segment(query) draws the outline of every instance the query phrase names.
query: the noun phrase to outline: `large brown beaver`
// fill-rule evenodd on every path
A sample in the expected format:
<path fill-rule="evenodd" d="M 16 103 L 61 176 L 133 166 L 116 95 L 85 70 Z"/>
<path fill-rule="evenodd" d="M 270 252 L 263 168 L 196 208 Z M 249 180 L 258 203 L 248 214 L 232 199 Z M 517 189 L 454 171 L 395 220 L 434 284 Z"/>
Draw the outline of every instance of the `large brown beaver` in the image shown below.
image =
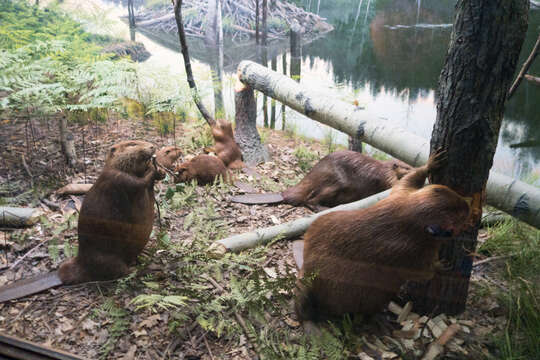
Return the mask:
<path fill-rule="evenodd" d="M 389 197 L 368 208 L 354 211 L 336 211 L 320 217 L 309 227 L 304 237 L 303 264 L 299 274 L 295 302 L 296 312 L 301 320 L 318 320 L 319 316 L 333 316 L 348 313 L 360 313 L 371 314 L 381 310 L 398 291 L 406 280 L 426 280 L 433 276 L 439 248 L 442 242 L 461 232 L 470 212 L 469 206 L 465 199 L 449 188 L 441 185 L 423 185 L 428 172 L 440 165 L 440 156 L 431 156 L 426 165 L 416 169 L 405 176 L 394 186 Z"/>
<path fill-rule="evenodd" d="M 266 194 L 249 194 L 232 197 L 232 201 L 251 204 L 264 203 L 286 203 L 296 206 L 305 205 L 312 208 L 331 207 L 359 200 L 390 188 L 404 175 L 411 171 L 412 167 L 398 160 L 380 161 L 358 152 L 347 150 L 333 152 L 320 160 L 298 184 L 278 194 L 274 193 Z"/>
<path fill-rule="evenodd" d="M 166 146 L 156 151 L 155 153 L 158 164 L 172 171 L 174 168 L 174 164 L 179 157 L 183 155 L 181 149 L 175 146 Z"/>
<path fill-rule="evenodd" d="M 22 281 L 20 286 L 16 283 L 0 289 L 0 302 L 38 292 L 62 284 L 72 284 L 90 281 L 116 279 L 129 273 L 129 265 L 133 264 L 149 240 L 154 218 L 154 182 L 165 177 L 152 163 L 152 157 L 155 151 L 154 145 L 144 141 L 124 141 L 111 147 L 106 157 L 104 169 L 83 200 L 78 222 L 78 255 L 62 264 L 57 272 L 42 275 L 37 278 Z"/>
<path fill-rule="evenodd" d="M 187 182 L 195 179 L 199 185 L 212 184 L 219 175 L 221 175 L 225 181 L 230 181 L 230 176 L 226 167 L 222 161 L 217 157 L 203 154 L 196 156 L 190 160 L 177 166 L 174 172 L 175 174 L 175 182 Z"/>
<path fill-rule="evenodd" d="M 216 123 L 211 129 L 215 143 L 214 147 L 206 148 L 204 152 L 214 152 L 223 162 L 228 168 L 234 169 L 243 168 L 244 164 L 242 161 L 242 156 L 241 151 L 234 138 L 232 127 L 231 123 L 221 119 L 216 122 Z"/>

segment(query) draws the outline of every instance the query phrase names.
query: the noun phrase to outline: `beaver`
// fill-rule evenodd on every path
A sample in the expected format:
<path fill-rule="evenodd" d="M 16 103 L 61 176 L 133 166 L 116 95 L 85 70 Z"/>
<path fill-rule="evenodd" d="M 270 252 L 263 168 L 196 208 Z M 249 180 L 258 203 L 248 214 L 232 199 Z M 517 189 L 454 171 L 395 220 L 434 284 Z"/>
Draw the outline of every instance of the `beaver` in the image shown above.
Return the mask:
<path fill-rule="evenodd" d="M 240 149 L 234 138 L 232 127 L 231 123 L 220 118 L 211 129 L 215 144 L 213 147 L 206 148 L 203 150 L 207 153 L 214 152 L 228 168 L 235 169 L 239 169 L 245 166 L 242 160 L 242 154 Z"/>
<path fill-rule="evenodd" d="M 129 265 L 133 264 L 147 243 L 152 229 L 154 214 L 154 182 L 164 177 L 163 173 L 158 170 L 152 162 L 155 146 L 149 142 L 132 140 L 112 145 L 107 154 L 104 168 L 95 183 L 84 198 L 78 220 L 78 252 L 77 256 L 64 262 L 57 271 L 12 284 L 0 289 L 0 302 L 35 293 L 57 285 L 116 279 L 129 273 Z"/>
<path fill-rule="evenodd" d="M 318 210 L 324 207 L 331 207 L 359 200 L 388 189 L 413 169 L 403 161 L 395 160 L 380 161 L 361 153 L 348 150 L 343 150 L 329 154 L 319 161 L 298 184 L 279 193 L 255 194 L 248 194 L 232 197 L 232 201 L 250 204 L 271 203 L 284 203 L 296 206 L 304 205 L 313 209 Z"/>
<path fill-rule="evenodd" d="M 224 180 L 229 181 L 230 177 L 227 169 L 221 159 L 215 156 L 201 154 L 186 162 L 179 164 L 174 171 L 175 175 L 175 183 L 186 182 L 196 179 L 199 185 L 212 184 L 220 174 Z"/>
<path fill-rule="evenodd" d="M 171 171 L 174 169 L 174 164 L 177 159 L 183 155 L 181 149 L 175 146 L 166 146 L 156 151 L 155 156 L 156 154 L 156 159 L 159 165 L 160 165 Z"/>
<path fill-rule="evenodd" d="M 430 157 L 427 164 L 414 170 L 403 177 L 392 189 L 389 197 L 366 209 L 350 211 L 337 211 L 322 216 L 313 222 L 305 234 L 303 248 L 297 244 L 294 248 L 302 250 L 303 260 L 295 293 L 295 310 L 301 321 L 316 320 L 329 316 L 337 316 L 347 313 L 357 313 L 372 314 L 382 309 L 408 280 L 427 280 L 433 277 L 438 260 L 438 251 L 444 241 L 461 232 L 470 215 L 470 207 L 466 200 L 448 187 L 441 185 L 430 185 L 423 187 L 428 172 L 440 166 L 442 159 L 441 152 Z"/>

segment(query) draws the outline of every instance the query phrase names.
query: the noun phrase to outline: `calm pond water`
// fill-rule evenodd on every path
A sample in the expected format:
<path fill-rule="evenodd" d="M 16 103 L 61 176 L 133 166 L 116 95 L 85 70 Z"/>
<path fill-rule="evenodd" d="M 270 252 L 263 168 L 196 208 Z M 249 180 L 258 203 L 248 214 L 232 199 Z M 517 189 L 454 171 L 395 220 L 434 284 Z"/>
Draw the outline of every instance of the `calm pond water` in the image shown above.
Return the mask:
<path fill-rule="evenodd" d="M 301 72 L 301 83 L 346 101 L 357 101 L 369 111 L 378 115 L 382 121 L 388 121 L 426 138 L 430 137 L 436 114 L 436 91 L 438 78 L 443 65 L 453 23 L 455 0 L 320 0 L 319 14 L 334 26 L 335 30 L 316 40 L 304 45 Z M 493 167 L 501 173 L 531 181 L 540 174 L 540 107 L 540 88 L 524 81 L 512 99 L 508 102 Z M 169 54 L 179 52 L 177 37 L 166 34 L 152 34 L 145 32 L 137 34 L 137 41 L 142 41 L 153 55 L 148 61 L 179 67 L 179 58 Z M 332 137 L 336 142 L 346 144 L 347 136 L 304 117 L 290 109 L 286 109 L 286 123 L 301 134 L 320 139 Z M 244 59 L 259 60 L 255 44 L 236 44 L 228 40 L 225 46 L 225 71 L 230 74 L 234 72 L 239 61 Z M 530 10 L 529 29 L 518 67 L 522 64 L 534 45 L 540 26 L 540 11 Z M 277 71 L 282 72 L 282 62 L 285 55 L 287 66 L 291 63 L 288 41 L 277 41 L 269 46 L 268 59 L 276 58 Z M 199 61 L 210 65 L 213 52 L 197 39 L 189 38 L 191 55 Z M 232 113 L 233 100 L 232 83 L 224 91 L 228 113 Z M 298 2 L 316 12 L 318 1 L 305 0 Z M 536 141 L 537 146 L 512 148 L 511 145 L 519 144 L 527 141 Z M 540 61 L 536 60 L 529 73 L 540 76 Z M 276 128 L 281 128 L 281 106 L 277 104 Z M 127 14 L 127 10 L 117 5 L 118 14 Z M 258 121 L 262 122 L 262 109 L 260 109 Z"/>

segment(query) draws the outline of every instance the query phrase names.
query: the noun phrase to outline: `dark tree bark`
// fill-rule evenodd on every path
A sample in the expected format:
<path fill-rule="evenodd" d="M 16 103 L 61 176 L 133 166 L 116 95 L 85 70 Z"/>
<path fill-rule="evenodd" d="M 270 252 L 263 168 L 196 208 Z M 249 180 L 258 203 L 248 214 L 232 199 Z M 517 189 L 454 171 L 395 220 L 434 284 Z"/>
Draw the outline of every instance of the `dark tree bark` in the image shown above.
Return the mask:
<path fill-rule="evenodd" d="M 260 40 L 259 33 L 259 17 L 260 19 L 259 2 L 261 0 L 255 0 L 256 8 L 256 27 L 255 32 L 256 30 L 255 36 L 256 40 L 256 44 L 259 44 Z"/>
<path fill-rule="evenodd" d="M 355 151 L 361 153 L 362 153 L 362 142 L 360 138 L 356 137 L 349 136 L 349 141 L 348 146 L 349 150 Z"/>
<path fill-rule="evenodd" d="M 275 129 L 276 115 L 276 103 L 275 99 L 271 99 L 270 114 L 270 127 L 271 129 Z M 273 57 L 271 61 L 271 70 L 276 71 L 277 71 L 277 57 Z"/>
<path fill-rule="evenodd" d="M 253 89 L 247 85 L 244 84 L 238 79 L 235 88 L 235 106 L 236 110 L 235 119 L 235 140 L 241 149 L 244 163 L 248 165 L 254 165 L 269 160 L 269 153 L 261 142 L 259 134 L 256 127 L 256 118 L 257 114 L 256 103 Z"/>
<path fill-rule="evenodd" d="M 431 139 L 431 153 L 441 148 L 447 151 L 447 165 L 432 174 L 430 180 L 434 183 L 444 184 L 471 200 L 472 215 L 464 233 L 443 245 L 440 254 L 441 261 L 448 270 L 437 274 L 429 283 L 410 283 L 407 293 L 412 298 L 416 312 L 457 314 L 464 311 L 472 266 L 471 254 L 475 251 L 478 231 L 485 199 L 485 188 L 494 155 L 508 92 L 516 66 L 527 28 L 529 0 L 459 0 L 456 6 L 456 16 L 446 60 L 439 80 L 437 116 Z"/>
<path fill-rule="evenodd" d="M 187 81 L 192 92 L 193 99 L 202 115 L 209 125 L 212 126 L 216 124 L 215 120 L 210 114 L 202 102 L 195 83 L 192 71 L 191 66 L 187 43 L 183 23 L 181 9 L 182 4 L 182 0 L 173 0 L 174 12 L 176 23 L 178 30 L 179 40 L 184 61 L 186 71 Z"/>
<path fill-rule="evenodd" d="M 291 24 L 290 35 L 290 49 L 291 53 L 290 66 L 290 76 L 294 79 L 299 82 L 300 81 L 301 71 L 302 48 L 301 44 L 302 28 L 295 19 Z"/>
<path fill-rule="evenodd" d="M 286 122 L 286 108 L 285 104 L 282 103 L 281 108 L 281 115 L 282 119 L 281 130 L 285 130 Z M 282 56 L 282 65 L 283 75 L 287 76 L 287 60 L 286 53 L 283 53 Z"/>
<path fill-rule="evenodd" d="M 130 29 L 135 27 L 135 18 L 134 13 L 133 0 L 128 0 L 128 15 L 129 25 Z"/>

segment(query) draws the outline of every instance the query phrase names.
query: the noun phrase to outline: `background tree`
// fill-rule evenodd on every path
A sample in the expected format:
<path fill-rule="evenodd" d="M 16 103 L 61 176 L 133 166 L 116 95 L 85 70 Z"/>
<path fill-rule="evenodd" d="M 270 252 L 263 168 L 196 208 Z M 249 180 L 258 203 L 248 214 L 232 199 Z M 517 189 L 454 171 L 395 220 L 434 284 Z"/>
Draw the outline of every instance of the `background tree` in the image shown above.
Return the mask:
<path fill-rule="evenodd" d="M 431 181 L 449 186 L 463 196 L 471 200 L 472 218 L 463 234 L 446 243 L 441 250 L 440 257 L 449 270 L 437 274 L 430 282 L 409 284 L 408 293 L 412 297 L 416 311 L 427 313 L 443 313 L 454 314 L 462 312 L 465 308 L 472 265 L 472 254 L 476 249 L 478 231 L 485 199 L 485 188 L 497 144 L 499 131 L 505 108 L 505 104 L 527 28 L 529 0 L 460 0 L 456 6 L 456 15 L 448 52 L 439 80 L 437 116 L 431 139 L 431 152 L 441 148 L 447 150 L 448 165 L 433 173 Z"/>

